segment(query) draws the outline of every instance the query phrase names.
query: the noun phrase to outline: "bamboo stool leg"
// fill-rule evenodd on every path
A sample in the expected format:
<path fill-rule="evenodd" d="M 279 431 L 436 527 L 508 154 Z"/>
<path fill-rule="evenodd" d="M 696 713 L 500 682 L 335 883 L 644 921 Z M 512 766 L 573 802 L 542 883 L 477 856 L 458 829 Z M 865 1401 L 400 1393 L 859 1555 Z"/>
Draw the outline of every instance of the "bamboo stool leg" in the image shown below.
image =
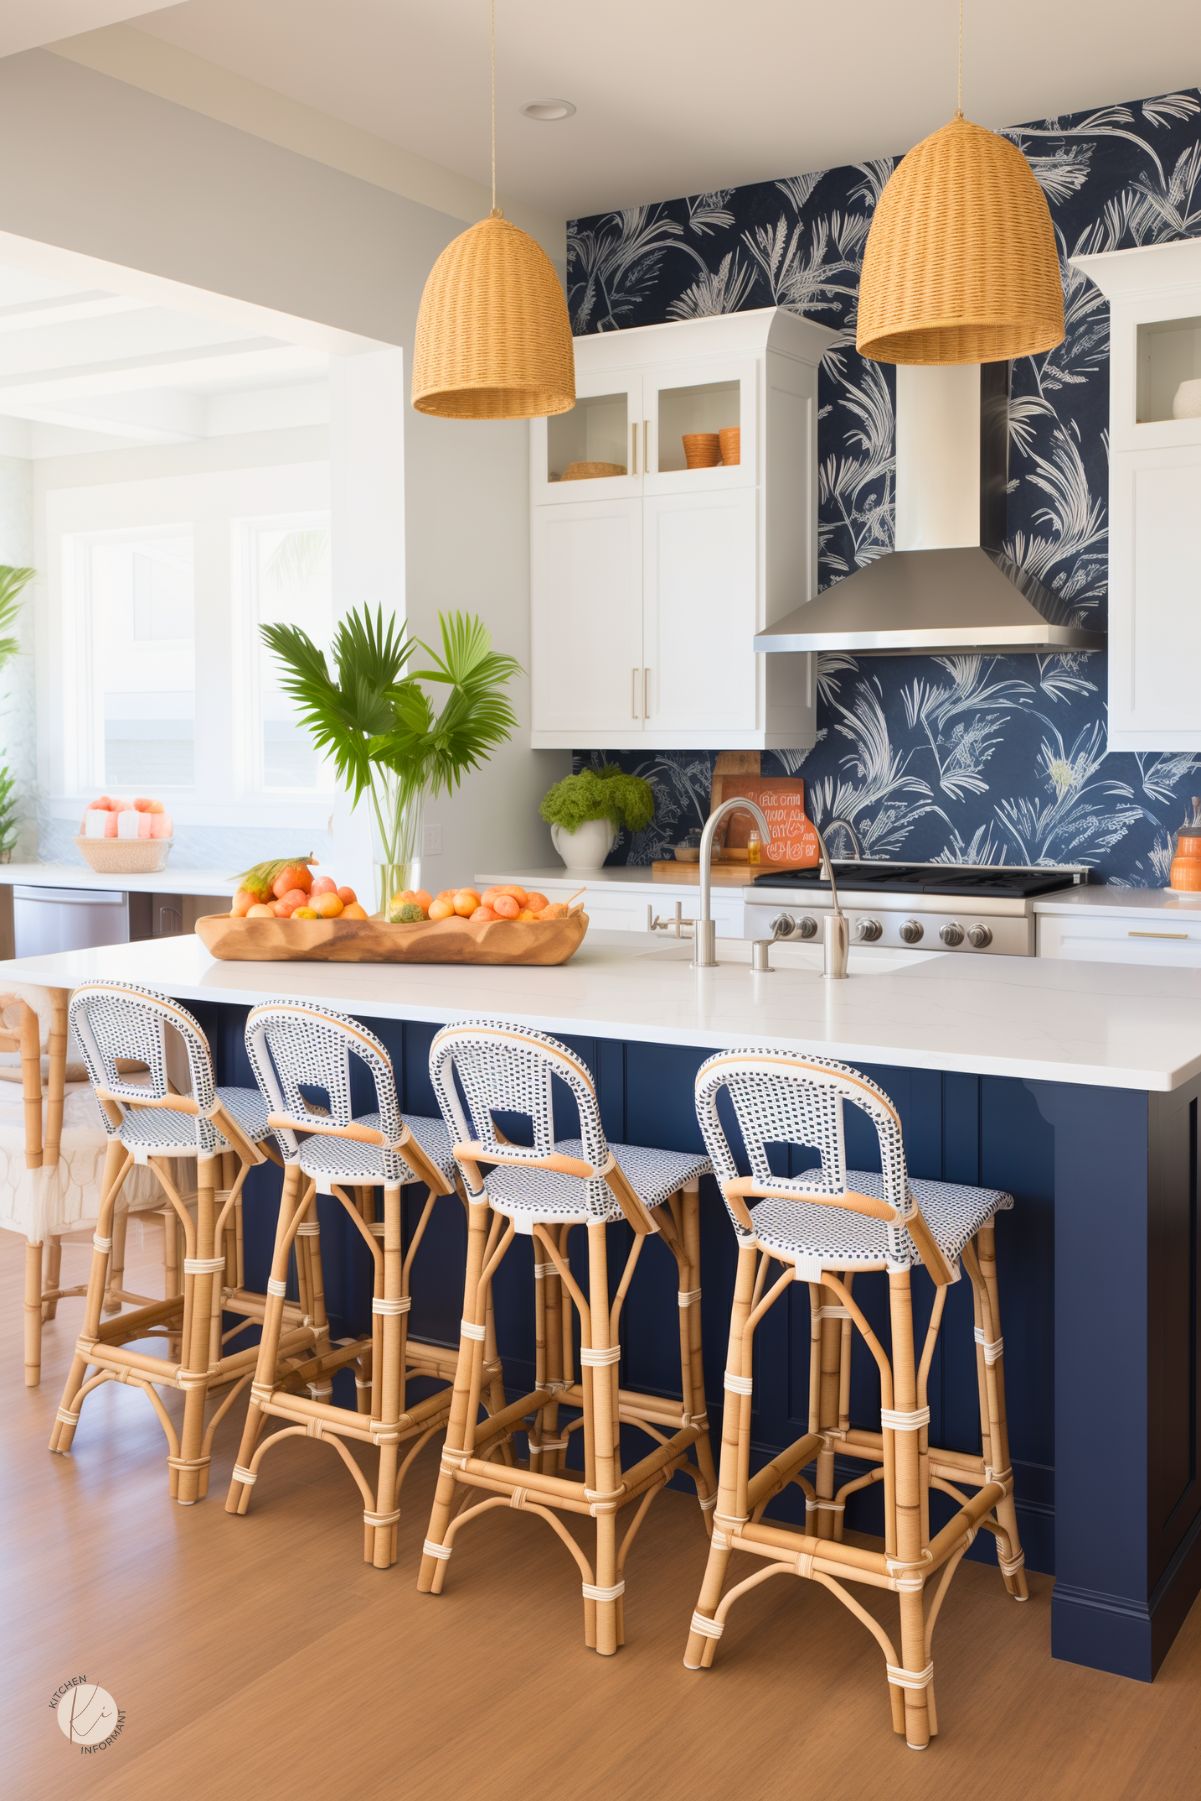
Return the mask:
<path fill-rule="evenodd" d="M 185 1395 L 178 1459 L 168 1460 L 177 1477 L 174 1499 L 181 1505 L 192 1505 L 204 1498 L 207 1491 L 210 1458 L 203 1453 L 204 1418 L 209 1387 L 209 1370 L 212 1353 L 214 1311 L 220 1300 L 220 1280 L 212 1269 L 202 1267 L 215 1261 L 216 1188 L 220 1178 L 220 1156 L 202 1155 L 197 1157 L 197 1192 L 194 1259 L 185 1258 L 183 1282 L 185 1318 L 182 1352 L 185 1361 L 176 1378 Z"/>
<path fill-rule="evenodd" d="M 902 1690 L 905 1743 L 912 1749 L 926 1749 L 931 1736 L 933 1708 L 932 1668 L 926 1656 L 924 1587 L 920 1586 L 899 1593 L 902 1668 L 889 1671 L 890 1688 Z M 882 1433 L 886 1444 L 891 1438 L 895 1489 L 894 1509 L 896 1556 L 900 1564 L 919 1566 L 925 1547 L 922 1524 L 924 1491 L 919 1429 L 890 1426 L 886 1418 Z M 918 1415 L 910 1271 L 889 1271 L 891 1353 L 895 1416 Z"/>
<path fill-rule="evenodd" d="M 484 1366 L 488 1381 L 488 1413 L 493 1416 L 503 1410 L 506 1404 L 502 1363 L 497 1343 L 492 1290 L 489 1284 L 486 1307 L 484 1353 Z M 506 1434 L 499 1453 L 502 1461 L 511 1466 L 516 1462 L 510 1436 Z M 555 1453 L 551 1452 L 551 1463 L 544 1458 L 542 1468 L 556 1470 Z"/>
<path fill-rule="evenodd" d="M 125 1266 L 128 1208 L 118 1204 L 114 1212 L 112 1227 L 113 1248 L 110 1259 L 107 1290 L 103 1311 L 106 1316 L 119 1313 L 122 1303 L 113 1293 L 125 1287 Z"/>
<path fill-rule="evenodd" d="M 728 1344 L 718 1494 L 707 1564 L 684 1657 L 685 1668 L 696 1670 L 711 1667 L 721 1629 L 715 1620 L 731 1554 L 729 1534 L 746 1520 L 751 1436 L 751 1386 L 752 1346 L 746 1328 L 752 1308 L 759 1253 L 752 1245 L 742 1244 L 739 1251 Z"/>
<path fill-rule="evenodd" d="M 821 1297 L 819 1304 L 822 1314 L 815 1343 L 819 1361 L 817 1392 L 818 1404 L 817 1430 L 825 1434 L 836 1432 L 840 1424 L 843 1386 L 844 1322 L 841 1318 L 825 1316 L 831 1307 L 840 1307 L 835 1292 L 822 1287 L 816 1290 Z M 834 1437 L 827 1435 L 816 1460 L 814 1486 L 818 1505 L 815 1509 L 807 1500 L 807 1512 L 812 1533 L 819 1538 L 834 1538 L 836 1513 L 833 1502 L 836 1484 Z"/>
<path fill-rule="evenodd" d="M 24 1379 L 26 1387 L 36 1387 L 40 1384 L 41 1364 L 41 1344 L 43 1309 L 43 1242 L 26 1243 L 24 1286 Z"/>
<path fill-rule="evenodd" d="M 983 1290 L 981 1308 L 986 1344 L 976 1346 L 983 1371 L 983 1398 L 988 1420 L 986 1442 L 992 1454 L 985 1459 L 1001 1475 L 1009 1474 L 1010 1488 L 995 1510 L 997 1520 L 1008 1540 L 1007 1554 L 998 1542 L 997 1555 L 1007 1590 L 1019 1602 L 1029 1598 L 1013 1488 L 1005 1393 L 1003 1343 L 996 1257 L 994 1218 L 981 1228 L 975 1240 L 975 1257 Z M 968 1264 L 974 1287 L 976 1273 Z"/>
<path fill-rule="evenodd" d="M 47 1262 L 45 1283 L 46 1289 L 50 1292 L 43 1305 L 42 1315 L 44 1323 L 55 1318 L 57 1311 L 57 1296 L 55 1292 L 61 1285 L 61 1272 L 63 1245 L 62 1236 L 52 1235 L 46 1242 L 46 1256 Z"/>
<path fill-rule="evenodd" d="M 380 1327 L 380 1353 L 373 1366 L 375 1404 L 371 1414 L 385 1435 L 379 1446 L 375 1509 L 364 1511 L 364 1560 L 383 1570 L 395 1561 L 398 1517 L 397 1488 L 399 1418 L 404 1406 L 405 1313 L 402 1289 L 401 1188 L 387 1185 L 383 1192 L 383 1255 L 378 1271 L 372 1309 Z"/>
<path fill-rule="evenodd" d="M 225 1512 L 244 1515 L 248 1508 L 255 1476 L 249 1468 L 266 1419 L 261 1403 L 271 1392 L 277 1371 L 289 1256 L 289 1234 L 299 1194 L 303 1203 L 300 1169 L 289 1162 L 284 1168 L 281 1198 L 255 1375 L 250 1387 L 248 1409 L 238 1453 L 225 1503 Z"/>
<path fill-rule="evenodd" d="M 712 1514 L 716 1504 L 717 1478 L 708 1426 L 702 1353 L 699 1212 L 699 1182 L 681 1191 L 682 1239 L 684 1258 L 679 1270 L 679 1302 L 681 1337 L 681 1371 L 684 1412 L 689 1423 L 700 1423 L 700 1434 L 694 1451 L 705 1488 L 698 1490 L 698 1498 L 707 1531 L 711 1529 Z"/>
<path fill-rule="evenodd" d="M 93 1240 L 93 1247 L 83 1324 L 49 1441 L 49 1450 L 63 1454 L 69 1453 L 79 1415 L 79 1392 L 84 1382 L 89 1362 L 89 1353 L 99 1335 L 111 1244 L 109 1232 L 119 1190 L 130 1161 L 120 1142 L 112 1138 L 107 1145 L 101 1188 L 101 1198 Z"/>
<path fill-rule="evenodd" d="M 620 1481 L 618 1394 L 618 1361 L 610 1354 L 617 1348 L 611 1342 L 606 1226 L 602 1223 L 588 1223 L 590 1333 L 588 1346 L 581 1351 L 582 1363 L 586 1352 L 590 1376 L 591 1402 L 584 1429 L 592 1443 L 594 1474 L 588 1495 L 596 1521 L 595 1583 L 584 1601 L 594 1609 L 595 1650 L 602 1656 L 614 1655 L 621 1641 L 618 1604 L 624 1584 L 618 1582 L 616 1530 L 617 1495 Z"/>
<path fill-rule="evenodd" d="M 438 1480 L 417 1582 L 418 1593 L 441 1594 L 451 1548 L 444 1545 L 455 1502 L 456 1473 L 473 1437 L 473 1394 L 477 1389 L 474 1375 L 478 1340 L 473 1335 L 474 1329 L 484 1330 L 490 1286 L 482 1281 L 491 1214 L 485 1198 L 469 1201 L 463 1321 L 451 1403 Z"/>

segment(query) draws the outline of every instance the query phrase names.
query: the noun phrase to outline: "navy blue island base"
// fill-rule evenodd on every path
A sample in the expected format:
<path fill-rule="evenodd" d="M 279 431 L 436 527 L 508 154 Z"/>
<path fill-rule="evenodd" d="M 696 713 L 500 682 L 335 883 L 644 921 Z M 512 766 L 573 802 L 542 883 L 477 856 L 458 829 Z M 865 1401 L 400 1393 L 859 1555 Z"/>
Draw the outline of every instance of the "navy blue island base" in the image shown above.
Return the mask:
<path fill-rule="evenodd" d="M 1058 1658 L 1144 1680 L 1153 1678 L 1201 1584 L 1201 1345 L 1198 1114 L 1201 1079 L 1167 1093 L 875 1065 L 867 1070 L 898 1105 L 912 1174 L 1007 1189 L 1017 1200 L 997 1229 L 1011 1442 L 1018 1509 L 1028 1566 L 1055 1575 L 1051 1650 Z M 569 1040 L 595 1073 L 605 1128 L 610 1138 L 685 1151 L 702 1148 L 692 1100 L 693 1078 L 706 1050 L 606 1038 Z M 807 1419 L 809 1335 L 807 1292 L 798 1284 L 769 1316 L 757 1337 L 756 1406 L 758 1449 L 764 1461 L 797 1438 Z M 678 1379 L 674 1263 L 644 1256 L 625 1314 L 624 1383 L 667 1393 Z M 974 1450 L 979 1437 L 970 1287 L 966 1280 L 952 1289 L 930 1383 L 931 1443 Z M 424 1339 L 457 1343 L 465 1233 L 460 1207 L 439 1207 L 414 1271 L 413 1329 Z M 716 1441 L 735 1258 L 734 1233 L 713 1182 L 702 1197 L 705 1384 Z M 501 1270 L 495 1301 L 507 1385 L 517 1394 L 532 1388 L 531 1269 L 516 1255 Z M 363 1330 L 369 1286 L 353 1237 L 333 1203 L 323 1216 L 327 1295 L 336 1330 Z M 437 1023 L 369 1021 L 393 1054 L 402 1106 L 413 1113 L 436 1112 L 426 1064 Z M 222 1081 L 250 1081 L 242 1039 L 245 1009 L 229 1002 L 191 1001 L 212 1041 Z M 264 1285 L 274 1223 L 274 1170 L 252 1175 L 245 1221 L 250 1280 Z M 875 1363 L 857 1342 L 853 1367 L 852 1422 L 879 1426 Z M 879 1167 L 871 1127 L 849 1117 L 851 1164 Z M 885 1326 L 885 1283 L 867 1275 L 855 1289 L 875 1327 Z M 875 1531 L 870 1490 L 853 1497 L 850 1525 Z M 992 1559 L 992 1536 L 981 1533 L 972 1554 Z M 792 1488 L 774 1506 L 782 1518 L 800 1496 Z M 918 1281 L 919 1306 L 931 1290 Z"/>

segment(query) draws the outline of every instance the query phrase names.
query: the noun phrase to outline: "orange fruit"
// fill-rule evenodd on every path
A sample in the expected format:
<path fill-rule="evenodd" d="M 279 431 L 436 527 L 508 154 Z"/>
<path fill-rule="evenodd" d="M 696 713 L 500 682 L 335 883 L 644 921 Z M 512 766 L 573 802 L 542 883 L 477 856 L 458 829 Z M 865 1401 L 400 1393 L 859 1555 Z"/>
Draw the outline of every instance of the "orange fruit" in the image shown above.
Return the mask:
<path fill-rule="evenodd" d="M 343 901 L 344 907 L 357 903 L 357 895 L 354 889 L 348 886 L 339 886 L 336 891 L 339 898 Z"/>
<path fill-rule="evenodd" d="M 271 911 L 275 917 L 288 919 L 294 910 L 294 904 L 282 899 L 271 902 Z"/>
<path fill-rule="evenodd" d="M 282 899 L 291 889 L 299 889 L 308 894 L 313 879 L 307 866 L 303 864 L 291 864 L 279 872 L 272 885 L 272 892 L 275 898 Z"/>
<path fill-rule="evenodd" d="M 479 893 L 469 888 L 463 888 L 456 891 L 453 898 L 453 910 L 462 917 L 468 917 L 481 903 Z"/>
<path fill-rule="evenodd" d="M 538 915 L 532 910 L 525 908 L 520 911 L 517 916 L 518 922 L 528 923 L 537 921 Z"/>
<path fill-rule="evenodd" d="M 244 917 L 252 905 L 256 904 L 257 896 L 254 892 L 245 888 L 239 888 L 236 892 L 230 908 L 231 915 L 237 917 Z"/>
<path fill-rule="evenodd" d="M 333 889 L 331 884 L 331 888 L 311 897 L 311 903 L 317 916 L 321 918 L 330 919 L 339 917 L 344 911 L 343 903 Z"/>
<path fill-rule="evenodd" d="M 528 909 L 536 914 L 542 912 L 549 903 L 547 896 L 536 891 L 528 891 L 525 904 Z"/>
<path fill-rule="evenodd" d="M 352 899 L 349 903 L 344 905 L 341 917 L 345 919 L 365 920 L 369 917 L 365 908 L 356 901 Z M 353 890 L 339 890 L 339 897 L 344 891 L 353 894 Z"/>
<path fill-rule="evenodd" d="M 512 919 L 516 918 L 520 910 L 517 900 L 510 893 L 497 893 L 491 905 L 498 918 Z"/>
<path fill-rule="evenodd" d="M 428 910 L 428 916 L 431 921 L 439 921 L 444 920 L 455 915 L 455 908 L 451 899 L 440 896 L 433 900 Z"/>
<path fill-rule="evenodd" d="M 313 881 L 310 891 L 311 895 L 315 897 L 327 893 L 336 893 L 336 885 L 332 878 L 326 876 L 322 876 Z"/>
<path fill-rule="evenodd" d="M 490 905 L 482 903 L 470 916 L 471 923 L 484 923 L 494 921 L 499 917 Z"/>
<path fill-rule="evenodd" d="M 497 895 L 504 896 L 509 896 L 515 899 L 518 903 L 519 908 L 526 905 L 528 897 L 526 889 L 519 885 L 501 885 L 496 890 Z"/>
<path fill-rule="evenodd" d="M 307 891 L 299 887 L 294 887 L 278 897 L 278 904 L 287 906 L 290 911 L 300 906 L 308 904 L 309 896 Z"/>
<path fill-rule="evenodd" d="M 254 903 L 247 909 L 246 918 L 271 918 L 275 916 L 272 907 L 264 903 Z"/>
<path fill-rule="evenodd" d="M 303 919 L 308 920 L 317 918 L 318 914 L 314 908 L 307 905 L 303 907 L 297 907 L 290 916 L 294 919 Z"/>

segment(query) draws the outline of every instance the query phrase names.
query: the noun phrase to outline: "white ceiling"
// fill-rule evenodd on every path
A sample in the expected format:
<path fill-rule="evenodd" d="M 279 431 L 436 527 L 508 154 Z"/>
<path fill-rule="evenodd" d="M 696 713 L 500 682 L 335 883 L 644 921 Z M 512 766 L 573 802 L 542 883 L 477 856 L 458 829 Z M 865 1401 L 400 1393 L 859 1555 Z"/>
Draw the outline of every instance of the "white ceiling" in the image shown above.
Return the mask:
<path fill-rule="evenodd" d="M 261 334 L 251 325 L 194 314 L 100 286 L 62 279 L 14 262 L 0 260 L 0 441 L 4 453 L 39 457 L 149 444 L 174 444 L 324 417 L 328 356 L 321 351 Z"/>
<path fill-rule="evenodd" d="M 948 117 L 954 106 L 956 0 L 861 0 L 839 6 L 803 6 L 787 0 L 498 0 L 501 194 L 563 217 L 901 152 Z M 138 18 L 137 29 L 478 181 L 487 178 L 487 0 L 188 0 Z M 1201 80 L 1201 5 L 1186 0 L 966 0 L 965 111 L 983 123 L 999 126 L 1195 85 Z M 537 124 L 519 115 L 520 103 L 552 95 L 576 102 L 577 116 L 558 124 Z"/>

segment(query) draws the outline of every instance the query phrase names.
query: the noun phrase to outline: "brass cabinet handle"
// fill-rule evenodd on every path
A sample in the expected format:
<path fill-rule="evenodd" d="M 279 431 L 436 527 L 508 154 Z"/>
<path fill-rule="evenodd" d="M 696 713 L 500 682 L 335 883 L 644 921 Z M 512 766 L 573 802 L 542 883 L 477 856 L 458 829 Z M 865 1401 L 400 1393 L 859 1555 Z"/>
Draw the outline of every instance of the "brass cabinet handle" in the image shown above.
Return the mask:
<path fill-rule="evenodd" d="M 636 421 L 631 421 L 630 429 L 631 439 L 631 474 L 638 475 L 638 429 Z"/>
<path fill-rule="evenodd" d="M 1189 934 L 1185 932 L 1175 932 L 1128 929 L 1127 937 L 1134 938 L 1161 939 L 1189 942 Z"/>
<path fill-rule="evenodd" d="M 643 705 L 643 719 L 649 719 L 649 686 L 650 672 L 649 668 L 643 668 L 643 675 L 642 699 Z"/>
<path fill-rule="evenodd" d="M 650 424 L 649 420 L 643 420 L 643 468 L 644 474 L 650 474 L 649 463 L 649 428 Z"/>

